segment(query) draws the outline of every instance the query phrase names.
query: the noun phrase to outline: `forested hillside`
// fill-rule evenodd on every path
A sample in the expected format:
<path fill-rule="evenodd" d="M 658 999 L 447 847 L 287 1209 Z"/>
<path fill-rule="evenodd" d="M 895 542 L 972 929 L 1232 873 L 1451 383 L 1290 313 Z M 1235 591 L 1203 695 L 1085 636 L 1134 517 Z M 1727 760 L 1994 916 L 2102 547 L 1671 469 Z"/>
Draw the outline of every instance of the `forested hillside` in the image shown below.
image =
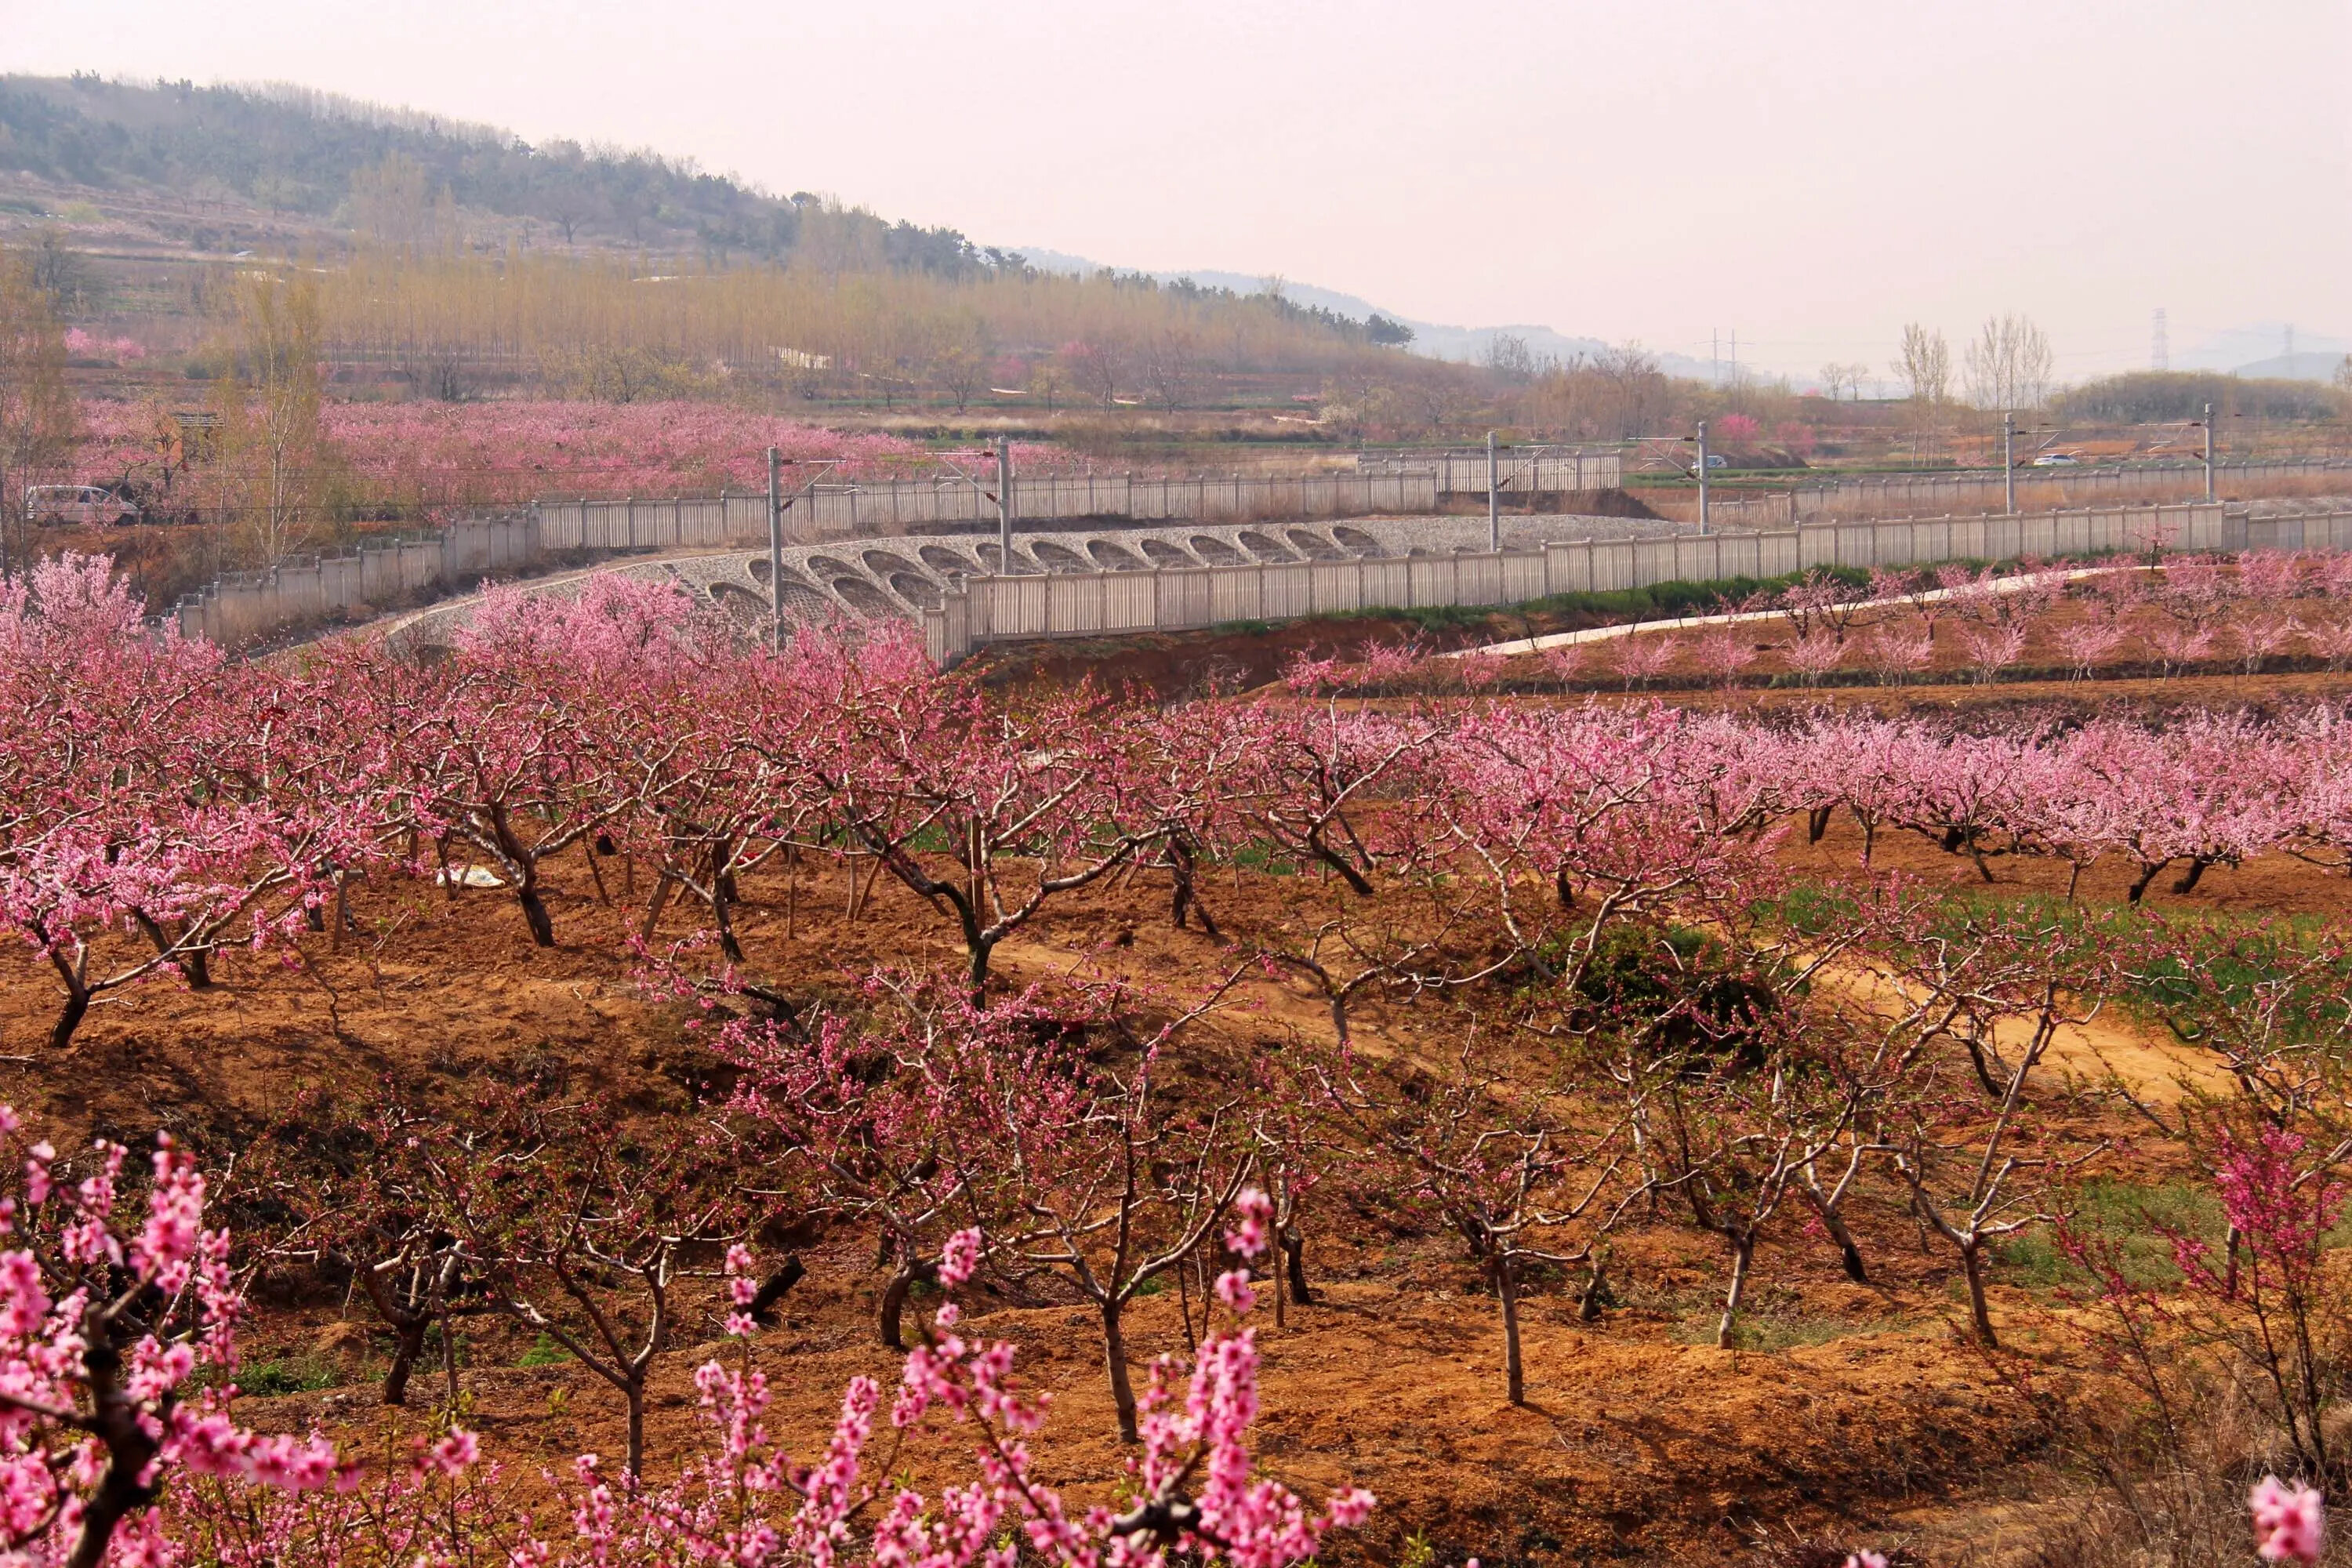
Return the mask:
<path fill-rule="evenodd" d="M 377 106 L 291 86 L 198 87 L 184 81 L 136 87 L 88 75 L 65 78 L 0 77 L 0 167 L 102 189 L 154 189 L 241 197 L 273 211 L 335 220 L 398 243 L 421 237 L 436 200 L 502 216 L 541 219 L 567 244 L 583 241 L 788 259 L 812 245 L 840 257 L 938 275 L 964 276 L 1006 263 L 950 228 L 923 228 L 830 205 L 804 192 L 781 198 L 652 152 L 589 147 L 563 140 L 535 147 L 504 130 Z"/>

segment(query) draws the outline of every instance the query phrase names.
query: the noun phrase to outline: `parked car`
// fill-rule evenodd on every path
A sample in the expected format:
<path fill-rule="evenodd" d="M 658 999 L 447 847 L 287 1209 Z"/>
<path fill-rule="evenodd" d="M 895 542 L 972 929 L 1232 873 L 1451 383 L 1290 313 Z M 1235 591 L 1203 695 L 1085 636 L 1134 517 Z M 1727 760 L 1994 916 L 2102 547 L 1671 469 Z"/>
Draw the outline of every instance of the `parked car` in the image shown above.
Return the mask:
<path fill-rule="evenodd" d="M 1728 468 L 1728 459 L 1721 454 L 1709 454 L 1706 460 L 1706 466 L 1709 470 Z"/>
<path fill-rule="evenodd" d="M 29 486 L 25 494 L 25 514 L 34 523 L 72 526 L 108 526 L 138 522 L 142 516 L 139 506 L 101 487 L 73 485 Z"/>
<path fill-rule="evenodd" d="M 2041 454 L 2031 459 L 2031 466 L 2036 468 L 2046 468 L 2079 466 L 2079 458 L 2068 454 L 2053 452 Z"/>

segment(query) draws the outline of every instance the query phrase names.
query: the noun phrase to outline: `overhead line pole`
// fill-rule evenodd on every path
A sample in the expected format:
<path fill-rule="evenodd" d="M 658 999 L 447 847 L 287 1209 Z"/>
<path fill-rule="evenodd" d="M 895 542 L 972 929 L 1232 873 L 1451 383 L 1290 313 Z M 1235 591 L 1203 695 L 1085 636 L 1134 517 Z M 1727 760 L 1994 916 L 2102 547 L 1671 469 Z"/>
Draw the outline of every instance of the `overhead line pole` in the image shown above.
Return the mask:
<path fill-rule="evenodd" d="M 997 497 L 1000 523 L 1000 574 L 1007 576 L 1014 574 L 1013 550 L 1013 475 L 1008 438 L 999 437 L 996 449 L 997 479 Z"/>
<path fill-rule="evenodd" d="M 1499 518 L 1496 433 L 1490 430 L 1486 436 L 1487 510 L 1489 527 L 1489 547 L 1491 552 L 1499 553 L 1501 550 Z"/>
<path fill-rule="evenodd" d="M 783 584 L 782 564 L 782 507 L 781 492 L 781 461 L 779 449 L 772 446 L 766 449 L 768 487 L 767 494 L 772 609 L 772 647 L 781 653 L 784 640 L 784 619 L 782 593 Z"/>
<path fill-rule="evenodd" d="M 1709 509 L 1710 505 L 1706 422 L 1701 421 L 1697 423 L 1696 438 L 1699 514 L 1698 522 L 1700 536 L 1706 536 L 1710 531 Z"/>
<path fill-rule="evenodd" d="M 2209 402 L 2203 405 L 2203 435 L 2204 499 L 2209 505 L 2216 500 L 2215 451 L 2213 405 Z"/>
<path fill-rule="evenodd" d="M 2004 511 L 2008 516 L 2016 514 L 2013 448 L 2014 423 L 2012 411 L 2004 410 L 2002 426 L 2002 443 L 2004 471 Z"/>

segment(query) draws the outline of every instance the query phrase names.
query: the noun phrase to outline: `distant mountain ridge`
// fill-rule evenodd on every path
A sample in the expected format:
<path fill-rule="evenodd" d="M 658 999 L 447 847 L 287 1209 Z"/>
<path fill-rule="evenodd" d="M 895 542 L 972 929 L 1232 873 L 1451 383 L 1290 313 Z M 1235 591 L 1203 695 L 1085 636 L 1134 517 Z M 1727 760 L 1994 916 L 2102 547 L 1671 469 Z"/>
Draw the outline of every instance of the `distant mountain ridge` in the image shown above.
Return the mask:
<path fill-rule="evenodd" d="M 2326 382 L 2332 379 L 2347 353 L 2352 353 L 2352 340 L 2300 330 L 2285 322 L 2265 321 L 2213 332 L 2194 347 L 2170 356 L 2171 368 L 2182 370 L 2215 370 L 2249 377 Z"/>

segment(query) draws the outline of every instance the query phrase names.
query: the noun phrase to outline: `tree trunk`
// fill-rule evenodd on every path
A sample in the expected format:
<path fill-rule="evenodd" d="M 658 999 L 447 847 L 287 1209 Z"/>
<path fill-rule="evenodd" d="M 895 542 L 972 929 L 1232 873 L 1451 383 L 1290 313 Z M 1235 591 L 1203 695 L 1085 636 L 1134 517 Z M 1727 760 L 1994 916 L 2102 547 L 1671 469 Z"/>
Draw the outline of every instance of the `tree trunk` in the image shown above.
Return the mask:
<path fill-rule="evenodd" d="M 1102 1329 L 1109 1389 L 1113 1399 L 1122 1441 L 1132 1445 L 1139 1440 L 1136 1399 L 1130 1380 L 1121 1320 L 1123 1302 L 1110 1301 L 1101 1306 Z"/>
<path fill-rule="evenodd" d="M 1580 1321 L 1591 1322 L 1601 1321 L 1602 1314 L 1602 1303 L 1608 1294 L 1604 1264 L 1597 1254 L 1591 1263 L 1587 1287 L 1580 1296 L 1578 1314 Z"/>
<path fill-rule="evenodd" d="M 1960 1244 L 1960 1254 L 1969 1293 L 1972 1325 L 1979 1343 L 1988 1348 L 1998 1348 L 1998 1340 L 1990 1316 L 1983 1275 L 1982 1244 L 1979 1238 Z"/>
<path fill-rule="evenodd" d="M 2166 860 L 2152 863 L 2142 862 L 2140 874 L 2131 885 L 2127 893 L 2127 901 L 2136 906 L 2140 903 L 2148 887 L 2169 861 Z"/>
<path fill-rule="evenodd" d="M 675 880 L 668 873 L 665 872 L 658 877 L 655 889 L 650 896 L 644 921 L 640 929 L 640 941 L 648 944 L 653 941 L 659 920 L 674 889 Z"/>
<path fill-rule="evenodd" d="M 732 925 L 732 910 L 740 893 L 735 879 L 726 868 L 732 847 L 722 844 L 711 851 L 711 900 L 714 923 L 719 932 L 722 953 L 730 963 L 744 963 L 744 953 Z"/>
<path fill-rule="evenodd" d="M 1857 1240 L 1841 1214 L 1809 1181 L 1800 1183 L 1800 1188 L 1841 1251 L 1843 1269 L 1848 1279 L 1854 1283 L 1866 1284 L 1870 1283 Z"/>
<path fill-rule="evenodd" d="M 399 1328 L 396 1351 L 383 1386 L 382 1402 L 386 1406 L 404 1406 L 408 1383 L 414 1368 L 423 1352 L 425 1337 L 429 1320 L 420 1315 Z"/>
<path fill-rule="evenodd" d="M 159 922 L 142 911 L 133 910 L 133 919 L 160 954 L 171 960 L 179 969 L 190 990 L 208 990 L 213 984 L 208 963 L 208 950 L 201 944 L 180 953 L 173 953 L 176 942 Z M 312 929 L 323 931 L 320 911 L 314 908 L 310 912 L 312 919 Z"/>
<path fill-rule="evenodd" d="M 535 945 L 543 948 L 553 948 L 555 943 L 551 917 L 538 888 L 536 861 L 527 859 L 522 862 L 521 873 L 517 883 L 516 891 Z"/>
<path fill-rule="evenodd" d="M 1304 1270 L 1304 1235 L 1294 1226 L 1284 1227 L 1279 1237 L 1283 1252 L 1289 1298 L 1301 1305 L 1313 1305 L 1315 1300 Z"/>
<path fill-rule="evenodd" d="M 77 965 L 66 960 L 63 955 L 52 951 L 49 957 L 66 986 L 66 998 L 52 1029 L 48 1046 L 54 1050 L 63 1050 L 70 1045 L 73 1035 L 89 1009 L 91 995 Z"/>
<path fill-rule="evenodd" d="M 99 1568 L 117 1527 L 129 1513 L 151 1505 L 155 1494 L 146 1478 L 153 1467 L 160 1446 L 136 1406 L 123 1395 L 114 1381 L 120 1371 L 120 1356 L 110 1346 L 100 1344 L 84 1354 L 98 1374 L 97 1433 L 108 1454 L 107 1468 L 87 1506 L 79 1536 L 66 1568 Z"/>
<path fill-rule="evenodd" d="M 641 1377 L 624 1387 L 628 1411 L 626 1473 L 633 1485 L 641 1478 L 644 1451 L 645 1386 Z"/>
<path fill-rule="evenodd" d="M 1514 1405 L 1524 1405 L 1524 1380 L 1518 1316 L 1518 1279 L 1516 1262 L 1506 1258 L 1496 1272 L 1505 1342 L 1505 1365 L 1507 1400 Z"/>
<path fill-rule="evenodd" d="M 1718 1327 L 1717 1348 L 1733 1349 L 1737 1315 L 1741 1305 L 1755 1247 L 1755 1236 L 1751 1232 L 1733 1239 L 1733 1270 Z"/>
<path fill-rule="evenodd" d="M 2181 876 L 2172 885 L 2170 891 L 2177 895 L 2185 895 L 2193 891 L 2199 884 L 2207 868 L 2211 862 L 2200 857 L 2192 858 Z"/>
<path fill-rule="evenodd" d="M 877 1330 L 878 1341 L 887 1348 L 898 1352 L 906 1351 L 902 1330 L 904 1306 L 913 1285 L 919 1281 L 937 1279 L 938 1266 L 935 1262 L 910 1260 L 902 1262 L 885 1289 L 877 1307 Z"/>
<path fill-rule="evenodd" d="M 1204 932 L 1213 939 L 1222 939 L 1222 933 L 1200 898 L 1196 883 L 1196 858 L 1192 850 L 1179 838 L 1169 840 L 1169 856 L 1173 879 L 1171 900 L 1172 923 L 1179 929 L 1185 928 L 1189 912 L 1198 912 Z"/>
<path fill-rule="evenodd" d="M 1833 805 L 1822 805 L 1811 809 L 1808 814 L 1808 843 L 1818 843 L 1824 836 L 1833 809 Z"/>

